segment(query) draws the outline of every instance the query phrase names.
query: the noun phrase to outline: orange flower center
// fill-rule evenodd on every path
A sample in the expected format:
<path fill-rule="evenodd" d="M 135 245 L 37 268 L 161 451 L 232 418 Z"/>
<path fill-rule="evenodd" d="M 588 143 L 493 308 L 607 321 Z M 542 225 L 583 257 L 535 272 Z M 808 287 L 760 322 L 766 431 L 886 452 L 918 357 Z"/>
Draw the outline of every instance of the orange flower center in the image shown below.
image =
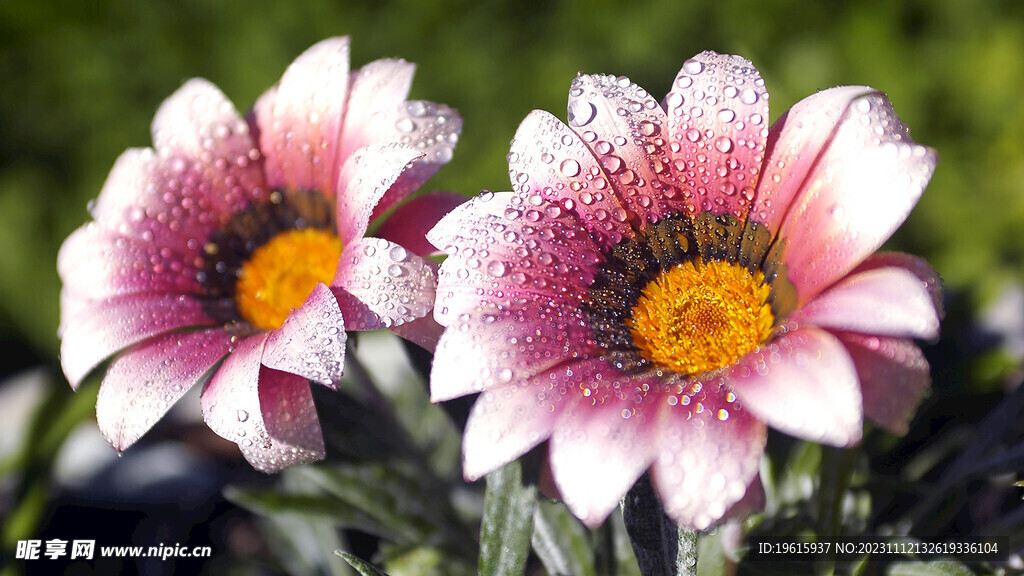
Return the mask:
<path fill-rule="evenodd" d="M 326 230 L 308 228 L 283 231 L 251 253 L 250 257 L 242 264 L 236 285 L 235 300 L 239 312 L 246 321 L 261 329 L 270 330 L 280 327 L 293 309 L 301 305 L 319 282 L 330 284 L 334 277 L 342 249 L 342 242 L 338 237 Z"/>
<path fill-rule="evenodd" d="M 648 360 L 684 374 L 697 374 L 722 368 L 734 363 L 768 337 L 771 331 L 774 319 L 768 300 L 770 288 L 760 271 L 752 273 L 745 267 L 721 261 L 702 262 L 698 259 L 681 263 L 661 272 L 645 286 L 628 322 L 634 343 L 641 355 Z"/>

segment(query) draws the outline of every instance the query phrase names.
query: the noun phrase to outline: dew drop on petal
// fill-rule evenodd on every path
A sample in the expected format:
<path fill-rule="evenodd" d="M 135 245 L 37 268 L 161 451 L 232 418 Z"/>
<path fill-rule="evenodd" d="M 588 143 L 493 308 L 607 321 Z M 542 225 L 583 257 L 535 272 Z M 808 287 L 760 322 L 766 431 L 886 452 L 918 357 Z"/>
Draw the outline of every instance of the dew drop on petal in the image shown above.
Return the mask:
<path fill-rule="evenodd" d="M 563 175 L 567 177 L 575 177 L 579 175 L 581 170 L 580 164 L 576 160 L 568 159 L 561 162 L 560 169 Z"/>
<path fill-rule="evenodd" d="M 727 153 L 731 151 L 733 147 L 733 143 L 731 139 L 727 137 L 723 136 L 715 140 L 715 146 L 717 150 L 723 153 Z"/>
<path fill-rule="evenodd" d="M 568 118 L 570 125 L 577 127 L 587 126 L 595 117 L 597 111 L 595 105 L 587 101 L 581 100 L 575 100 L 569 105 L 568 112 Z"/>
<path fill-rule="evenodd" d="M 701 73 L 704 69 L 704 65 L 701 61 L 694 59 L 689 59 L 683 63 L 683 71 L 688 74 L 695 75 Z"/>

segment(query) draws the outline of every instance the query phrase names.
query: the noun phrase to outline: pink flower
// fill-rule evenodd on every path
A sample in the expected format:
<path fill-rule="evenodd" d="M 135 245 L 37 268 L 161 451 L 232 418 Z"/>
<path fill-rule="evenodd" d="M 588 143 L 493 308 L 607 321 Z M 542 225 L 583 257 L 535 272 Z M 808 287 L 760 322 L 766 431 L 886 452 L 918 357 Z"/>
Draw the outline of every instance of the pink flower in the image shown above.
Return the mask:
<path fill-rule="evenodd" d="M 599 525 L 641 474 L 648 470 L 667 513 L 680 524 L 702 529 L 717 521 L 754 486 L 768 426 L 799 437 L 842 447 L 860 441 L 864 416 L 886 429 L 902 433 L 929 383 L 928 365 L 913 340 L 938 337 L 938 276 L 924 261 L 905 254 L 873 254 L 909 214 L 934 170 L 935 152 L 913 143 L 883 94 L 866 87 L 839 87 L 805 98 L 768 129 L 768 96 L 758 72 L 743 58 L 706 52 L 686 61 L 662 104 L 624 77 L 580 75 L 570 87 L 568 127 L 546 111 L 533 111 L 520 126 L 508 157 L 514 192 L 485 193 L 450 213 L 427 236 L 449 256 L 440 269 L 435 318 L 447 328 L 436 349 L 430 381 L 434 402 L 479 392 L 463 437 L 464 476 L 473 481 L 545 441 L 552 480 L 572 512 L 590 526 Z"/>
<path fill-rule="evenodd" d="M 94 220 L 75 231 L 62 246 L 57 263 L 63 283 L 60 326 L 62 367 L 73 388 L 104 359 L 113 356 L 98 394 L 97 417 L 101 431 L 119 452 L 134 443 L 195 383 L 207 379 L 200 399 L 205 421 L 217 434 L 236 442 L 253 467 L 267 472 L 324 457 L 324 446 L 308 380 L 334 388 L 344 367 L 346 331 L 391 328 L 420 343 L 430 341 L 435 281 L 433 265 L 413 253 L 431 250 L 422 235 L 456 202 L 446 195 L 424 195 L 399 207 L 373 238 L 365 236 L 369 223 L 411 193 L 449 159 L 461 127 L 460 116 L 444 105 L 406 100 L 415 66 L 402 60 L 380 60 L 350 72 L 348 38 L 332 38 L 312 46 L 289 67 L 278 84 L 262 96 L 245 120 L 217 88 L 205 80 L 191 79 L 161 105 L 152 124 L 154 149 L 129 149 L 116 162 L 91 212 Z"/>

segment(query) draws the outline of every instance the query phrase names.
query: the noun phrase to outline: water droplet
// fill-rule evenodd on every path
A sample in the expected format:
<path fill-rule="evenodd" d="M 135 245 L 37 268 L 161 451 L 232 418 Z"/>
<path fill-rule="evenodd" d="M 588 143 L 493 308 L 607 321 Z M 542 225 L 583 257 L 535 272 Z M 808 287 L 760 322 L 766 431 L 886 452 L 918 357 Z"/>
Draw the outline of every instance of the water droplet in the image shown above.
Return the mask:
<path fill-rule="evenodd" d="M 402 133 L 409 133 L 413 132 L 416 128 L 415 124 L 410 118 L 406 117 L 402 117 L 396 121 L 395 126 L 398 131 Z"/>
<path fill-rule="evenodd" d="M 715 140 L 715 148 L 719 151 L 723 153 L 727 153 L 731 151 L 733 147 L 733 143 L 731 139 L 727 137 L 723 136 Z"/>
<path fill-rule="evenodd" d="M 487 270 L 488 274 L 494 277 L 502 277 L 507 273 L 507 268 L 504 262 L 495 260 L 490 262 L 487 266 Z"/>
<path fill-rule="evenodd" d="M 587 125 L 595 118 L 597 110 L 594 104 L 584 100 L 573 100 L 568 107 L 568 117 L 570 125 L 580 127 Z"/>
<path fill-rule="evenodd" d="M 563 175 L 567 177 L 575 177 L 579 175 L 581 170 L 580 164 L 576 161 L 572 159 L 567 159 L 561 163 L 560 168 Z"/>
<path fill-rule="evenodd" d="M 750 105 L 754 104 L 757 100 L 758 96 L 757 92 L 750 88 L 747 88 L 742 91 L 740 95 L 740 101 L 745 104 Z"/>
<path fill-rule="evenodd" d="M 718 119 L 722 122 L 732 122 L 735 118 L 736 115 L 734 111 L 730 109 L 721 109 L 718 113 Z"/>
<path fill-rule="evenodd" d="M 239 422 L 245 422 L 247 421 L 249 417 L 249 413 L 247 411 L 243 410 L 238 410 L 236 415 Z"/>
<path fill-rule="evenodd" d="M 694 59 L 689 59 L 684 62 L 682 69 L 687 74 L 693 75 L 700 74 L 704 69 L 704 63 L 698 60 Z"/>

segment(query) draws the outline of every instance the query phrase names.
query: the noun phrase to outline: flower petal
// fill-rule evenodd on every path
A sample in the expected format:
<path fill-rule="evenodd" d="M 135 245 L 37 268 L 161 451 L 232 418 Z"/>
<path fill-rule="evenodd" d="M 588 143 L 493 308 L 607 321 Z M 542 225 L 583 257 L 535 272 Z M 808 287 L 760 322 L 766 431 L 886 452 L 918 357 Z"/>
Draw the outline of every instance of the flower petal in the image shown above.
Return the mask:
<path fill-rule="evenodd" d="M 885 241 L 905 219 L 918 200 L 935 167 L 937 155 L 930 149 L 913 143 L 884 95 L 873 93 L 850 102 L 826 148 L 812 168 L 799 195 L 794 201 L 779 233 L 784 245 L 783 258 L 801 304 L 808 302 L 822 290 L 854 268 Z"/>
<path fill-rule="evenodd" d="M 61 362 L 65 375 L 75 390 L 83 378 L 102 361 L 116 352 L 153 336 L 181 328 L 209 325 L 214 324 L 204 312 L 202 303 L 193 298 L 171 294 L 158 293 L 133 295 L 84 303 L 72 317 L 68 317 L 61 335 Z"/>
<path fill-rule="evenodd" d="M 488 194 L 473 199 L 450 213 L 428 234 L 428 238 L 449 255 L 440 269 L 438 296 L 434 314 L 439 323 L 448 324 L 460 313 L 491 303 L 510 301 L 526 303 L 538 299 L 565 302 L 578 301 L 586 295 L 586 287 L 593 281 L 595 265 L 603 259 L 588 236 L 580 231 L 579 221 L 573 214 L 552 204 L 535 209 L 521 207 L 512 193 Z M 477 290 L 479 286 L 488 286 L 486 291 Z"/>
<path fill-rule="evenodd" d="M 806 323 L 831 329 L 906 338 L 935 339 L 939 334 L 939 316 L 927 284 L 921 281 L 917 275 L 902 267 L 881 267 L 852 273 L 791 315 L 791 319 L 800 324 Z"/>
<path fill-rule="evenodd" d="M 248 124 L 238 113 L 224 94 L 214 84 L 202 79 L 192 79 L 187 82 L 162 104 L 154 117 L 151 128 L 154 146 L 164 165 L 179 174 L 179 181 L 193 188 L 180 191 L 182 196 L 200 204 L 200 210 L 217 214 L 232 214 L 244 208 L 252 199 L 252 193 L 265 187 L 264 178 L 258 159 L 259 154 Z M 187 209 L 191 204 L 183 201 L 181 206 Z"/>
<path fill-rule="evenodd" d="M 403 246 L 419 256 L 440 255 L 439 251 L 426 240 L 426 233 L 439 222 L 441 218 L 465 202 L 467 198 L 461 194 L 438 192 L 434 192 L 418 196 L 402 204 L 383 221 L 373 235 Z"/>
<path fill-rule="evenodd" d="M 334 196 L 337 183 L 339 142 L 349 89 L 349 39 L 345 37 L 324 40 L 309 48 L 288 67 L 277 86 L 260 97 L 254 109 L 269 187 L 293 190 L 318 190 L 329 198 Z"/>
<path fill-rule="evenodd" d="M 133 444 L 155 424 L 181 397 L 228 353 L 231 345 L 231 336 L 219 329 L 167 334 L 142 342 L 119 355 L 111 364 L 102 382 L 96 404 L 97 419 L 100 430 L 111 445 L 118 451 L 123 451 Z"/>
<path fill-rule="evenodd" d="M 703 530 L 720 519 L 746 494 L 748 486 L 756 475 L 767 438 L 767 429 L 751 412 L 732 402 L 728 392 L 714 383 L 691 383 L 689 389 L 677 396 L 678 402 L 662 404 L 659 423 L 660 435 L 657 441 L 657 455 L 652 467 L 652 480 L 667 514 L 680 525 Z"/>
<path fill-rule="evenodd" d="M 841 118 L 852 100 L 874 92 L 871 88 L 863 86 L 842 86 L 821 91 L 798 102 L 772 124 L 768 137 L 768 156 L 764 164 L 764 172 L 757 186 L 756 194 L 750 215 L 751 219 L 766 225 L 773 234 L 777 233 L 790 206 L 806 183 L 807 178 L 831 139 Z"/>
<path fill-rule="evenodd" d="M 447 328 L 435 351 L 431 373 L 431 401 L 441 401 L 530 378 L 566 361 L 584 355 L 592 346 L 591 333 L 579 311 L 572 307 L 538 303 L 518 308 L 490 306 L 462 314 Z"/>
<path fill-rule="evenodd" d="M 581 223 L 595 243 L 604 248 L 609 248 L 623 238 L 634 238 L 634 232 L 628 221 L 628 214 L 617 198 L 600 165 L 590 149 L 576 134 L 551 114 L 543 111 L 533 111 L 521 123 L 512 142 L 508 157 L 510 177 L 513 189 L 525 203 L 523 209 L 541 210 L 545 202 L 579 214 Z"/>
<path fill-rule="evenodd" d="M 750 61 L 738 56 L 702 52 L 684 63 L 664 101 L 668 119 L 668 136 L 674 160 L 681 166 L 685 166 L 683 187 L 691 194 L 691 215 L 709 211 L 716 215 L 731 214 L 742 223 L 746 218 L 762 166 L 768 134 L 768 94 L 759 73 Z"/>
<path fill-rule="evenodd" d="M 614 392 L 619 389 L 626 390 L 641 389 L 644 385 L 659 387 L 658 381 L 632 380 L 600 362 L 591 362 L 575 368 L 579 384 L 569 389 L 578 394 L 582 386 L 592 393 L 565 410 L 557 423 L 549 444 L 549 459 L 552 474 L 564 502 L 574 515 L 592 529 L 601 524 L 639 477 L 650 465 L 657 447 L 649 438 L 656 435 L 658 406 L 652 398 L 644 399 L 654 405 L 639 406 L 635 397 Z M 596 382 L 596 376 L 611 376 Z M 585 367 L 595 372 L 589 375 Z"/>
<path fill-rule="evenodd" d="M 908 425 L 930 384 L 929 366 L 920 349 L 910 341 L 902 339 L 878 337 L 860 334 L 840 333 L 838 337 L 845 346 L 855 365 L 860 379 L 865 415 L 885 429 L 896 434 L 905 434 L 908 430 Z"/>
<path fill-rule="evenodd" d="M 302 306 L 293 310 L 280 328 L 269 333 L 262 359 L 263 366 L 303 377 L 333 388 L 340 382 L 344 365 L 346 336 L 342 313 L 331 290 L 323 284 L 317 284 Z"/>
<path fill-rule="evenodd" d="M 944 316 L 943 305 L 942 283 L 940 277 L 935 269 L 922 258 L 909 254 L 898 252 L 879 252 L 871 255 L 853 270 L 853 274 L 878 268 L 899 267 L 912 273 L 921 281 L 928 291 L 935 309 L 940 317 Z"/>
<path fill-rule="evenodd" d="M 158 246 L 129 237 L 121 236 L 93 221 L 77 229 L 65 241 L 58 252 L 57 266 L 64 288 L 82 298 L 99 299 L 148 292 L 172 292 L 190 294 L 202 294 L 202 287 L 196 279 L 195 260 L 171 248 Z"/>
<path fill-rule="evenodd" d="M 331 287 L 340 308 L 347 330 L 364 330 L 390 328 L 429 315 L 435 298 L 436 281 L 433 268 L 428 262 L 411 253 L 402 246 L 377 238 L 361 238 L 347 245 L 342 253 L 336 275 Z"/>
<path fill-rule="evenodd" d="M 803 327 L 771 341 L 742 359 L 726 378 L 745 408 L 765 423 L 790 435 L 830 445 L 847 446 L 859 441 L 862 434 L 862 401 L 855 365 L 837 338 L 822 330 L 811 327 Z"/>
<path fill-rule="evenodd" d="M 390 132 L 383 123 L 391 120 L 397 107 L 405 101 L 411 86 L 416 65 L 401 59 L 381 59 L 370 63 L 352 72 L 350 80 L 350 92 L 339 144 L 338 164 L 343 164 L 354 151 L 364 146 L 394 142 L 399 140 L 382 137 L 385 132 Z"/>
<path fill-rule="evenodd" d="M 671 161 L 668 147 L 666 117 L 658 102 L 644 90 L 624 77 L 596 75 L 581 75 L 573 80 L 569 101 L 569 126 L 577 132 L 588 145 L 622 204 L 635 216 L 632 226 L 642 230 L 645 223 L 657 221 L 669 214 L 686 210 L 686 202 L 674 173 L 676 168 Z"/>
<path fill-rule="evenodd" d="M 204 419 L 209 427 L 219 435 L 238 444 L 246 458 L 255 469 L 266 472 L 274 472 L 291 465 L 321 459 L 324 454 L 323 442 L 316 413 L 307 381 L 301 377 L 262 367 L 261 360 L 267 335 L 261 334 L 242 340 L 205 386 L 201 396 L 201 403 Z"/>
<path fill-rule="evenodd" d="M 347 159 L 338 176 L 337 191 L 337 226 L 340 238 L 346 247 L 355 240 L 365 235 L 374 208 L 383 196 L 397 179 L 421 153 L 407 146 L 396 144 L 373 145 L 359 149 Z"/>

